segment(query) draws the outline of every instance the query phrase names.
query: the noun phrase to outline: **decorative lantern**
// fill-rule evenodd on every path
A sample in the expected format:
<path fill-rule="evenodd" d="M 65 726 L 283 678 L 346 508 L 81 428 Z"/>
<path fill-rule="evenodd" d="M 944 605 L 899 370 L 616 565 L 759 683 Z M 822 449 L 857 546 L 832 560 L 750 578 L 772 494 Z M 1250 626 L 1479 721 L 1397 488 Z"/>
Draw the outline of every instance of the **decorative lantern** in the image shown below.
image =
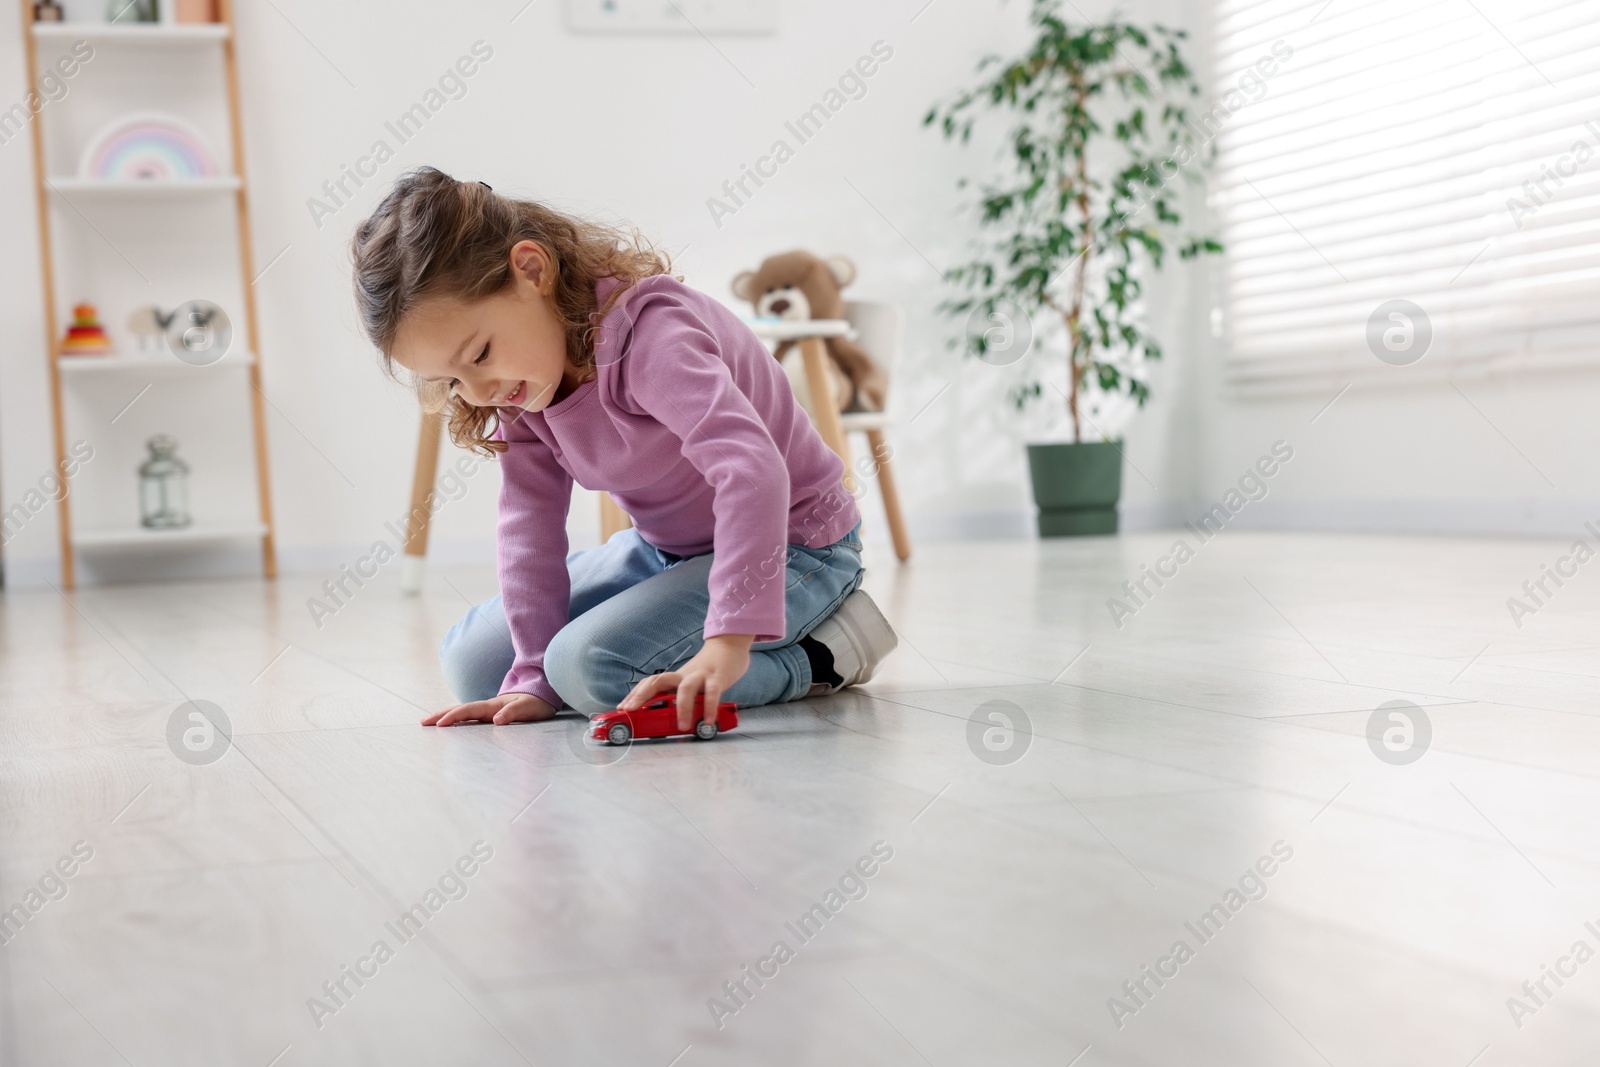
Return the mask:
<path fill-rule="evenodd" d="M 173 438 L 165 434 L 152 437 L 147 443 L 151 456 L 139 467 L 140 483 L 141 520 L 144 527 L 161 529 L 186 527 L 191 523 L 187 498 L 189 467 L 174 454 L 179 443 Z"/>

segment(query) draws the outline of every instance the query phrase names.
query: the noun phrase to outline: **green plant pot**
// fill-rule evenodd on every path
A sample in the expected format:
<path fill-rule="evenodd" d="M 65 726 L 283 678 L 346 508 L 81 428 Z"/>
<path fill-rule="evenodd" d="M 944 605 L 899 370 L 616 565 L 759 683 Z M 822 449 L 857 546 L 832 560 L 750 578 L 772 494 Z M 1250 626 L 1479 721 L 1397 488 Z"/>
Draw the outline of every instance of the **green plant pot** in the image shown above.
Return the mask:
<path fill-rule="evenodd" d="M 1117 503 L 1120 497 L 1122 458 L 1118 445 L 1113 442 L 1069 444 L 1028 444 L 1027 451 L 1034 499 L 1038 509 L 1038 529 L 1041 537 L 1101 535 L 1116 533 L 1118 526 Z"/>

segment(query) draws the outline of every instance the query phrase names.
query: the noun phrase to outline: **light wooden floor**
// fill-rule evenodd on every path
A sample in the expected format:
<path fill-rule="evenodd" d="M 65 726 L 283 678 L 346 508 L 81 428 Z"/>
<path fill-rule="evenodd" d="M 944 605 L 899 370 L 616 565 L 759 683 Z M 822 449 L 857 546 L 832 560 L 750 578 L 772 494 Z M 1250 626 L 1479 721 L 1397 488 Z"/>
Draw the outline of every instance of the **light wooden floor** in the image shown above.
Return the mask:
<path fill-rule="evenodd" d="M 572 724 L 424 730 L 415 719 L 446 700 L 432 649 L 466 602 L 493 590 L 489 568 L 434 571 L 421 601 L 402 600 L 388 571 L 318 630 L 304 605 L 320 580 L 219 582 L 4 595 L 0 692 L 0 908 L 15 906 L 78 841 L 94 853 L 0 950 L 0 1062 L 11 1065 L 643 1065 L 1302 1065 L 1447 1067 L 1589 1063 L 1600 1045 L 1600 961 L 1587 961 L 1516 1025 L 1506 1001 L 1600 929 L 1600 569 L 1585 569 L 1518 630 L 1504 602 L 1565 547 L 1553 542 L 1269 535 L 1227 531 L 1118 631 L 1103 603 L 1116 584 L 1167 550 L 1170 534 L 1064 542 L 924 545 L 905 569 L 874 545 L 867 585 L 904 636 L 901 648 L 864 691 L 749 712 L 742 729 L 713 743 L 637 744 L 614 763 L 572 741 Z M 167 741 L 168 719 L 185 699 L 215 701 L 234 725 L 233 746 L 209 766 L 181 761 Z M 1397 698 L 1426 709 L 1432 747 L 1408 766 L 1380 760 L 1366 738 L 1373 710 Z M 894 854 L 808 943 L 788 929 L 879 841 Z M 1279 841 L 1294 853 L 1206 944 L 1187 929 Z M 389 927 L 477 843 L 491 854 L 405 943 Z M 706 1002 L 783 940 L 795 953 L 717 1029 Z M 1195 953 L 1118 1028 L 1106 1003 L 1181 940 Z M 383 940 L 394 954 L 315 1022 L 308 1001 Z M 1008 700 L 1032 723 L 1012 733 L 993 764 L 974 712 Z"/>

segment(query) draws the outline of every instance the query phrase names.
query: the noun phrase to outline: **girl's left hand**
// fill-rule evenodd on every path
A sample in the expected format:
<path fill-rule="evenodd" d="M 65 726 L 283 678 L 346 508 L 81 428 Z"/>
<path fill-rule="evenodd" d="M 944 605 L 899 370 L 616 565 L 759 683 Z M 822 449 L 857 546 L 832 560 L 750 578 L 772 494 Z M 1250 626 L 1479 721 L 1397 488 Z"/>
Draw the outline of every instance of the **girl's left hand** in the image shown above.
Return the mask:
<path fill-rule="evenodd" d="M 635 711 L 660 692 L 677 687 L 678 729 L 687 731 L 693 727 L 693 710 L 696 697 L 704 693 L 704 720 L 715 723 L 722 694 L 743 676 L 749 667 L 750 649 L 754 635 L 729 635 L 707 638 L 701 650 L 677 670 L 653 675 L 640 681 L 619 706 L 622 710 Z"/>

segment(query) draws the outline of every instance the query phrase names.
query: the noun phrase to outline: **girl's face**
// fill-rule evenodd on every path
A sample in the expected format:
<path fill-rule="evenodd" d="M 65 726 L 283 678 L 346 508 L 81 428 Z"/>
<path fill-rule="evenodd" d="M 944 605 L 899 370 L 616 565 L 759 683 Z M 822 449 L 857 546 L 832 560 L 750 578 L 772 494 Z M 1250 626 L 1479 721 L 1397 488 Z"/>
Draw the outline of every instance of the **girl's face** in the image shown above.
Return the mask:
<path fill-rule="evenodd" d="M 524 240 L 511 249 L 513 284 L 497 295 L 471 303 L 442 298 L 421 304 L 402 321 L 391 352 L 393 360 L 425 380 L 449 385 L 450 391 L 468 404 L 483 407 L 512 407 L 539 412 L 581 382 L 580 372 L 567 361 L 565 328 L 549 302 L 554 286 L 553 261 L 541 245 Z"/>

